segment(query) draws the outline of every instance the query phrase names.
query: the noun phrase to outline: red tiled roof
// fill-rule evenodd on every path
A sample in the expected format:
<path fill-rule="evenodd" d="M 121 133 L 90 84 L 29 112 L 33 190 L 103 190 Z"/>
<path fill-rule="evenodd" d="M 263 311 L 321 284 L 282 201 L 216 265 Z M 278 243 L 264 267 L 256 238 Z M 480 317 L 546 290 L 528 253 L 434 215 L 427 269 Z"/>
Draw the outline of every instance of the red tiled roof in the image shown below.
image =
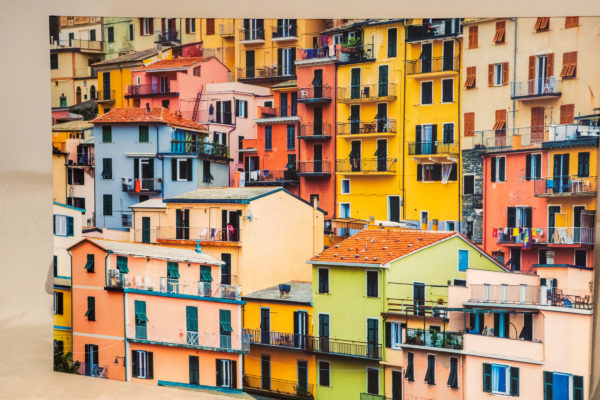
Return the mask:
<path fill-rule="evenodd" d="M 395 230 L 363 230 L 335 245 L 330 247 L 319 254 L 311 258 L 311 261 L 374 264 L 384 264 L 435 243 L 456 235 L 456 232 L 444 232 L 413 230 Z"/>
<path fill-rule="evenodd" d="M 201 57 L 187 57 L 185 58 L 179 58 L 167 60 L 163 60 L 157 61 L 146 66 L 145 67 L 141 67 L 135 70 L 147 70 L 180 68 L 184 68 L 189 67 L 195 64 L 200 63 L 208 59 Z"/>
<path fill-rule="evenodd" d="M 95 124 L 112 123 L 132 123 L 132 124 L 148 122 L 159 123 L 163 123 L 167 125 L 181 127 L 195 130 L 208 132 L 208 127 L 186 119 L 177 114 L 171 112 L 164 108 L 153 108 L 148 112 L 143 108 L 114 108 L 107 113 L 97 117 L 90 122 Z"/>

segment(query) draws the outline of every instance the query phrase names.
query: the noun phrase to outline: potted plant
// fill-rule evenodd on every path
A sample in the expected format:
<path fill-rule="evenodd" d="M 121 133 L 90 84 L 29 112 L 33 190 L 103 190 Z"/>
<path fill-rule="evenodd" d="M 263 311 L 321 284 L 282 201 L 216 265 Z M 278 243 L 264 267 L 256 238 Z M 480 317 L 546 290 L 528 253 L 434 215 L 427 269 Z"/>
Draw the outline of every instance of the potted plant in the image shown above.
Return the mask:
<path fill-rule="evenodd" d="M 353 53 L 357 53 L 360 49 L 357 47 L 359 46 L 361 42 L 360 37 L 350 37 L 347 42 L 342 44 L 342 52 Z"/>

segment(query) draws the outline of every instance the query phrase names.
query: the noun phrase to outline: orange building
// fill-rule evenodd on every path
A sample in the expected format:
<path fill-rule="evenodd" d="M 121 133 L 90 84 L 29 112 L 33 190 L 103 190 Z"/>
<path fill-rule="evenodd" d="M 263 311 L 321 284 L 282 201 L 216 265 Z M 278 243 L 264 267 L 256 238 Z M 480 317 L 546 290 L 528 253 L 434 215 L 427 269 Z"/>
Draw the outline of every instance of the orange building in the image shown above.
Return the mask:
<path fill-rule="evenodd" d="M 73 307 L 73 359 L 81 363 L 80 374 L 119 380 L 138 381 L 157 385 L 215 389 L 227 392 L 241 391 L 242 354 L 247 351 L 248 344 L 243 340 L 240 287 L 220 284 L 222 262 L 209 255 L 196 251 L 153 245 L 86 238 L 68 249 L 72 257 Z"/>

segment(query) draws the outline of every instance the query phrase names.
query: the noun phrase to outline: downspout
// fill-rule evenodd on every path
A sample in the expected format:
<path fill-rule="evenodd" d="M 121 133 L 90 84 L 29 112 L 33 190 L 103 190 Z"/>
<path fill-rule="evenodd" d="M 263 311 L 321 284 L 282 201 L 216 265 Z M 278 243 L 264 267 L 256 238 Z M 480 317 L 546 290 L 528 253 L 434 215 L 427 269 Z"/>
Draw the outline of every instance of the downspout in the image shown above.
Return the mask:
<path fill-rule="evenodd" d="M 458 157 L 457 172 L 458 194 L 458 219 L 459 223 L 457 227 L 456 226 L 458 233 L 462 231 L 462 184 L 462 174 L 459 172 L 463 170 L 462 165 L 462 154 L 461 139 L 462 135 L 460 134 L 461 130 L 461 88 L 462 80 L 461 76 L 462 68 L 462 39 L 457 36 L 457 40 L 460 45 L 459 48 L 459 56 L 458 87 L 457 124 L 458 129 L 456 130 L 457 134 L 458 146 Z"/>
<path fill-rule="evenodd" d="M 128 370 L 128 361 L 127 359 L 129 351 L 129 346 L 127 338 L 127 323 L 126 325 L 127 317 L 127 306 L 126 297 L 127 293 L 125 291 L 123 294 L 123 313 L 124 319 L 123 317 L 124 331 L 124 355 L 123 359 L 125 371 L 125 381 L 129 381 Z"/>
<path fill-rule="evenodd" d="M 405 118 L 406 104 L 406 40 L 407 33 L 405 23 L 403 19 L 402 24 L 404 31 L 405 39 L 403 44 L 404 50 L 404 69 L 402 85 L 403 88 L 402 113 L 402 173 L 401 192 L 403 197 L 402 204 L 402 220 L 406 220 L 406 202 L 405 181 L 405 177 L 406 173 L 405 168 L 405 130 L 406 122 Z"/>
<path fill-rule="evenodd" d="M 337 62 L 335 61 L 333 62 L 334 74 L 334 85 L 332 89 L 334 98 L 334 119 L 333 124 L 334 134 L 334 160 L 332 160 L 334 175 L 334 208 L 333 212 L 332 219 L 338 217 L 337 196 L 338 192 L 337 187 L 337 85 L 338 71 Z M 337 47 L 334 47 L 334 58 L 338 59 L 337 58 L 336 51 Z M 330 228 L 333 229 L 333 226 Z"/>
<path fill-rule="evenodd" d="M 108 250 L 107 249 L 107 253 L 105 257 L 105 286 L 108 286 L 108 273 L 110 265 L 109 258 L 110 254 L 112 254 L 112 251 Z"/>
<path fill-rule="evenodd" d="M 72 271 L 73 271 L 72 259 L 72 255 L 70 250 L 67 250 L 67 254 L 68 253 L 70 258 L 71 284 L 71 288 L 70 292 L 71 296 L 71 353 L 74 354 L 73 349 L 73 297 L 73 283 L 72 279 L 73 275 Z"/>
<path fill-rule="evenodd" d="M 514 41 L 513 68 L 513 88 L 514 86 L 514 82 L 516 82 L 516 78 L 517 46 L 517 18 L 513 18 L 510 20 L 514 21 Z M 514 129 L 516 125 L 516 100 L 513 98 L 512 102 L 512 109 L 513 125 L 512 123 L 513 129 Z M 512 97 L 515 97 L 512 94 L 511 92 L 511 98 Z M 513 137 L 514 135 L 514 130 L 513 132 Z"/>
<path fill-rule="evenodd" d="M 591 327 L 591 337 L 592 341 L 591 346 L 592 352 L 591 361 L 591 365 L 588 365 L 590 372 L 588 378 L 590 382 L 589 389 L 590 394 L 589 399 L 597 398 L 600 393 L 600 387 L 598 384 L 600 376 L 600 346 L 599 342 L 600 338 L 600 320 L 598 312 L 594 312 Z M 600 306 L 600 288 L 599 284 L 600 276 L 600 268 L 594 267 L 594 271 L 592 292 L 593 290 L 593 309 L 597 311 Z M 600 215 L 597 211 L 595 214 L 594 245 L 597 250 L 600 243 Z M 594 251 L 594 266 L 600 265 L 600 252 Z M 600 205 L 600 197 L 596 195 L 596 210 Z M 600 163 L 597 167 L 600 174 Z M 595 386 L 591 386 L 593 381 Z"/>
<path fill-rule="evenodd" d="M 161 193 L 165 198 L 164 183 L 165 185 L 164 168 L 164 159 L 160 157 L 161 163 L 161 177 L 162 181 L 161 186 Z M 156 135 L 156 149 L 157 159 L 159 159 L 159 132 L 158 125 L 155 125 Z"/>

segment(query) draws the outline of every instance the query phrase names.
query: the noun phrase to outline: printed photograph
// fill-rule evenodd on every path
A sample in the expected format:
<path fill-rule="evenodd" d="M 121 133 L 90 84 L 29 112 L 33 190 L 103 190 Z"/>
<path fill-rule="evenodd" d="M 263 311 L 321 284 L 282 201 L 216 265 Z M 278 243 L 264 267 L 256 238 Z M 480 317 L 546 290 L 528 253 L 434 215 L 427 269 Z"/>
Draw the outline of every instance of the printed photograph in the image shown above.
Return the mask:
<path fill-rule="evenodd" d="M 600 74 L 596 63 L 600 33 L 599 17 L 328 19 L 267 19 L 50 16 L 49 44 L 52 129 L 54 340 L 54 370 L 83 376 L 79 379 L 106 379 L 199 392 L 197 398 L 304 400 L 488 400 L 492 399 L 587 400 L 591 398 L 593 273 L 600 121 Z"/>

